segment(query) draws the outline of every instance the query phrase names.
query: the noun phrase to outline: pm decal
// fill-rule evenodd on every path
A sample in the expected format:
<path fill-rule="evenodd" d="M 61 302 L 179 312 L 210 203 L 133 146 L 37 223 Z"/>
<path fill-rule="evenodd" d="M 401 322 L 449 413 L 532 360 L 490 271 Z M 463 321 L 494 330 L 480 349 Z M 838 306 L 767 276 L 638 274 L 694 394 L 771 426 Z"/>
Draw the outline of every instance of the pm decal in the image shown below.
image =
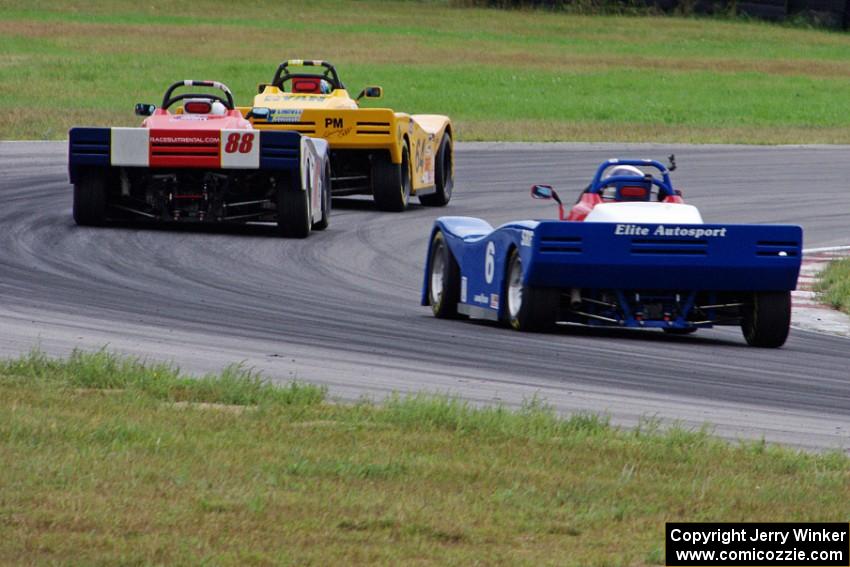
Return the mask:
<path fill-rule="evenodd" d="M 327 117 L 325 120 L 325 129 L 329 128 L 340 129 L 344 128 L 343 118 Z"/>

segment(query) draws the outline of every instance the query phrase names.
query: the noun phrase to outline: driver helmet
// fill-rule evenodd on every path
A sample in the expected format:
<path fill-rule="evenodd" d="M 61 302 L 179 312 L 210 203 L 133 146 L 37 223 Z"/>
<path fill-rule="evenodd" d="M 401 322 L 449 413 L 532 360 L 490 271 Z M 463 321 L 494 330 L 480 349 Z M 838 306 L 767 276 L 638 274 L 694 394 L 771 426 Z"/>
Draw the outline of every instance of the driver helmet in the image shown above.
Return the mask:
<path fill-rule="evenodd" d="M 211 106 L 210 114 L 215 115 L 226 115 L 226 109 L 225 105 L 218 101 L 214 101 Z"/>
<path fill-rule="evenodd" d="M 622 200 L 619 191 L 624 183 L 619 181 L 611 183 L 607 182 L 606 180 L 621 176 L 637 177 L 642 178 L 645 176 L 644 172 L 635 166 L 627 165 L 617 165 L 606 172 L 602 182 L 602 190 L 601 195 L 604 200 Z M 639 184 L 643 186 L 644 182 Z M 633 181 L 631 184 L 634 185 Z"/>
<path fill-rule="evenodd" d="M 322 78 L 319 82 L 319 89 L 321 94 L 330 94 L 333 90 L 330 82 Z"/>
<path fill-rule="evenodd" d="M 645 174 L 638 168 L 634 166 L 626 165 L 618 165 L 610 170 L 605 176 L 603 180 L 613 177 L 620 176 L 637 176 L 643 178 Z"/>

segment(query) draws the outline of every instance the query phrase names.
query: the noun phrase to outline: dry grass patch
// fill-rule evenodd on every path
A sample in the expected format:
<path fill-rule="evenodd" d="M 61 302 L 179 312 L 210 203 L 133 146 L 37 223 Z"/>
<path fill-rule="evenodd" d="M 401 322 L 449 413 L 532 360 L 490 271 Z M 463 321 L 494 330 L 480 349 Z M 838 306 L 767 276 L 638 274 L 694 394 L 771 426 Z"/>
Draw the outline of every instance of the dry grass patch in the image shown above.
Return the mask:
<path fill-rule="evenodd" d="M 837 309 L 850 313 L 850 259 L 832 261 L 820 275 L 816 288 L 825 302 Z"/>

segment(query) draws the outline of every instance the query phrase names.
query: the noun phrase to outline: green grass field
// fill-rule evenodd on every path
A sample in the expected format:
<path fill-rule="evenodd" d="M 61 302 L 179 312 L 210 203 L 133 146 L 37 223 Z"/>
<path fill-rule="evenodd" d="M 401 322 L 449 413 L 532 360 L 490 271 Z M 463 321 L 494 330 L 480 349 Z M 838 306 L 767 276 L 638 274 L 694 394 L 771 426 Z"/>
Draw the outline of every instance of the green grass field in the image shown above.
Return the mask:
<path fill-rule="evenodd" d="M 632 431 L 619 431 L 592 415 L 558 419 L 540 403 L 531 402 L 522 410 L 474 409 L 461 402 L 439 397 L 395 398 L 383 404 L 329 404 L 322 389 L 302 384 L 272 387 L 243 369 L 230 368 L 221 375 L 189 379 L 170 366 L 140 363 L 101 352 L 52 361 L 37 353 L 12 361 L 0 361 L 0 564 L 103 565 L 579 565 L 584 566 L 663 565 L 664 521 L 846 521 L 850 512 L 850 460 L 841 454 L 806 455 L 757 443 L 735 446 L 714 439 L 706 432 L 660 431 L 651 423 Z"/>
<path fill-rule="evenodd" d="M 820 292 L 823 300 L 828 304 L 847 313 L 850 313 L 850 259 L 845 259 L 830 263 L 821 275 L 816 287 L 816 291 Z"/>
<path fill-rule="evenodd" d="M 591 16 L 451 7 L 447 2 L 315 1 L 232 3 L 221 0 L 192 4 L 152 1 L 107 0 L 102 2 L 5 0 L 0 7 L 0 139 L 63 139 L 71 125 L 134 125 L 133 104 L 140 101 L 158 103 L 167 84 L 185 78 L 214 78 L 232 86 L 240 104 L 250 105 L 257 83 L 270 80 L 278 63 L 285 58 L 323 58 L 335 62 L 352 92 L 370 83 L 385 87 L 385 105 L 408 112 L 449 114 L 456 122 L 460 139 L 781 143 L 850 143 L 850 114 L 844 110 L 850 97 L 850 36 L 845 33 L 791 28 L 762 23 L 658 17 Z"/>

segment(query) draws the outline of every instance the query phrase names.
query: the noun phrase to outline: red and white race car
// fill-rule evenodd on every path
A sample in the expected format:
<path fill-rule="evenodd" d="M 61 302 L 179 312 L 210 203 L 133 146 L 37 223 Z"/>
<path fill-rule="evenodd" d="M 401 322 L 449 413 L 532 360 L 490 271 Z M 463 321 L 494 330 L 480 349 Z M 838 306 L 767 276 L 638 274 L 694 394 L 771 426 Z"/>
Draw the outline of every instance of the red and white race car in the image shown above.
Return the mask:
<path fill-rule="evenodd" d="M 99 225 L 109 220 L 149 220 L 165 222 L 276 222 L 283 236 L 306 237 L 312 229 L 322 230 L 328 226 L 330 211 L 330 169 L 327 142 L 292 132 L 256 131 L 235 107 L 230 89 L 220 82 L 187 80 L 174 83 L 166 90 L 161 107 L 148 104 L 136 104 L 136 115 L 146 116 L 140 128 L 72 128 L 69 134 L 69 174 L 74 187 L 74 218 L 78 225 Z M 195 93 L 173 94 L 181 87 L 205 87 L 219 90 L 223 94 Z"/>

